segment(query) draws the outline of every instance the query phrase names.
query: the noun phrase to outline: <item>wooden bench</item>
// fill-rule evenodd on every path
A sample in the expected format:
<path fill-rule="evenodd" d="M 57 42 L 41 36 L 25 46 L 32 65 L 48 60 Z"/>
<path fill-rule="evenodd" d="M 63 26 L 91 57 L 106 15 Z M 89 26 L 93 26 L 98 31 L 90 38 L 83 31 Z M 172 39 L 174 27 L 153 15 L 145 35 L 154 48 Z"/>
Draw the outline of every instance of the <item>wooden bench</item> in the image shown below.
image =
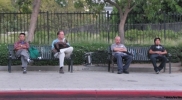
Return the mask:
<path fill-rule="evenodd" d="M 30 47 L 34 47 L 39 50 L 41 57 L 41 59 L 35 58 L 37 59 L 31 59 L 35 61 L 44 60 L 59 60 L 59 59 L 54 57 L 52 52 L 51 50 L 51 46 L 49 45 L 30 45 Z M 14 49 L 14 45 L 13 44 L 9 44 L 7 47 L 8 51 L 8 70 L 9 74 L 11 71 L 11 67 L 13 59 L 14 60 L 20 60 L 20 58 L 17 58 L 15 55 Z M 71 56 L 69 58 L 65 58 L 65 61 L 68 62 L 68 71 L 73 72 L 73 60 L 74 56 L 72 53 Z"/>
<path fill-rule="evenodd" d="M 149 58 L 148 57 L 148 52 L 150 47 L 127 47 L 127 51 L 132 54 L 133 58 L 133 61 L 131 62 L 151 62 Z M 114 58 L 112 55 L 111 46 L 109 46 L 108 49 L 108 58 L 107 56 L 108 62 L 108 70 L 110 73 L 110 68 L 113 73 L 114 71 L 114 63 L 116 63 L 116 59 L 115 61 Z M 167 57 L 167 61 L 169 64 L 169 73 L 171 73 L 171 60 L 170 62 L 171 58 L 171 54 L 169 53 L 165 56 Z M 164 67 L 164 71 L 165 73 L 166 66 Z"/>

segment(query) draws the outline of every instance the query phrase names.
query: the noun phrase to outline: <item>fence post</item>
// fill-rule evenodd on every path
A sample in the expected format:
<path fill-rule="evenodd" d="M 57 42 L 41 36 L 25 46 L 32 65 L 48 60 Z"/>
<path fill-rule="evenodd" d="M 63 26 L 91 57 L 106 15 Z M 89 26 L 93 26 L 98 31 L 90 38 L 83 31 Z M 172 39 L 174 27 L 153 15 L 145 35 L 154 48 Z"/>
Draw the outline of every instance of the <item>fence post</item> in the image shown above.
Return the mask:
<path fill-rule="evenodd" d="M 108 38 L 108 45 L 110 40 L 109 29 L 110 31 L 109 26 L 110 28 L 109 19 L 109 11 L 107 11 L 106 15 L 107 13 L 107 26 Z"/>
<path fill-rule="evenodd" d="M 165 18 L 166 14 L 165 12 L 164 15 L 164 41 L 166 41 L 166 16 Z"/>
<path fill-rule="evenodd" d="M 49 12 L 47 10 L 47 28 L 48 40 L 48 45 L 49 43 L 49 39 L 50 41 L 49 36 Z"/>

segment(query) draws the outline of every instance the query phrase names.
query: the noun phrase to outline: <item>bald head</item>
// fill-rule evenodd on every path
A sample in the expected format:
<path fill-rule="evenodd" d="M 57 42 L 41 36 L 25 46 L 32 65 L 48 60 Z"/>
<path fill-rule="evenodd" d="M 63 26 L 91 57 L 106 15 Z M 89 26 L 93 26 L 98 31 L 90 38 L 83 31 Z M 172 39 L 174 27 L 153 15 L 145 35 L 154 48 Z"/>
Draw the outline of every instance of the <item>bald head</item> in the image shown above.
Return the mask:
<path fill-rule="evenodd" d="M 115 38 L 115 42 L 116 44 L 120 44 L 120 40 L 121 40 L 119 36 L 116 36 Z"/>

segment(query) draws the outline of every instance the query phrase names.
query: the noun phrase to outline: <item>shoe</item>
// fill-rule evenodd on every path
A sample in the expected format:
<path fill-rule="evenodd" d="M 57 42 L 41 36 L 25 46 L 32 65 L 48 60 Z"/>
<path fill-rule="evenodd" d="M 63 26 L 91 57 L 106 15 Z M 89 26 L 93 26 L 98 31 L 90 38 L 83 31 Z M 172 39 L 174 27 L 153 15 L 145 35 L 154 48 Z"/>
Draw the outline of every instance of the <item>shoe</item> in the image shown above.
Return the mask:
<path fill-rule="evenodd" d="M 31 65 L 32 65 L 34 61 L 29 59 L 27 59 L 27 62 Z"/>
<path fill-rule="evenodd" d="M 64 74 L 63 67 L 60 67 L 59 72 L 60 73 Z"/>
<path fill-rule="evenodd" d="M 123 73 L 128 74 L 129 74 L 129 72 L 125 70 L 124 69 Z"/>
<path fill-rule="evenodd" d="M 122 71 L 118 71 L 117 75 L 118 74 L 122 74 Z"/>
<path fill-rule="evenodd" d="M 26 74 L 27 72 L 26 68 L 23 68 L 23 74 Z"/>
<path fill-rule="evenodd" d="M 159 74 L 161 72 L 158 70 L 157 69 L 156 74 Z"/>

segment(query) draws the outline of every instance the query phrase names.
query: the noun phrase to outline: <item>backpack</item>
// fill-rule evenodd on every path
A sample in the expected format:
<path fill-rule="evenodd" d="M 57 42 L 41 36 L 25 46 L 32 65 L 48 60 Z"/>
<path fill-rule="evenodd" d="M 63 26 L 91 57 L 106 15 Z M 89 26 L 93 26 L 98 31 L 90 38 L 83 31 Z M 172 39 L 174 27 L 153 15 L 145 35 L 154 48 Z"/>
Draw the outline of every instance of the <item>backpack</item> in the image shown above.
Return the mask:
<path fill-rule="evenodd" d="M 39 57 L 40 55 L 40 54 L 39 50 L 34 47 L 30 47 L 29 50 L 30 57 L 31 59 L 35 59 Z"/>

